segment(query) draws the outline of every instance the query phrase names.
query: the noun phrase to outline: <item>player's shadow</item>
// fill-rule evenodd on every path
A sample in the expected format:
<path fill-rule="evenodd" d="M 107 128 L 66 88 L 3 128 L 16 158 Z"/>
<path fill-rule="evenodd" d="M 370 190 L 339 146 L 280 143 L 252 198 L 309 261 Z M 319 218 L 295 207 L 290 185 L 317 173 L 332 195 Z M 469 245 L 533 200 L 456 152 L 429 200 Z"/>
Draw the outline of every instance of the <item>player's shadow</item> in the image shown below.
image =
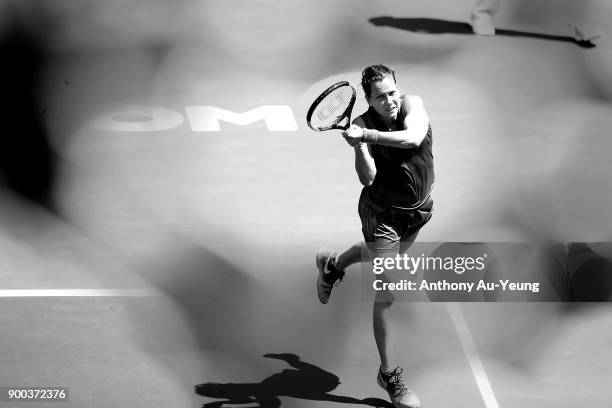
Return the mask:
<path fill-rule="evenodd" d="M 199 395 L 223 400 L 204 404 L 202 408 L 221 408 L 228 405 L 236 406 L 242 404 L 249 407 L 270 408 L 276 408 L 281 406 L 281 397 L 290 397 L 300 399 L 389 408 L 393 407 L 389 402 L 376 398 L 359 399 L 347 396 L 334 395 L 330 393 L 340 384 L 339 377 L 312 364 L 302 361 L 299 356 L 289 353 L 281 354 L 267 354 L 263 357 L 278 359 L 284 361 L 292 367 L 270 376 L 258 383 L 203 383 L 195 386 L 195 392 Z"/>
<path fill-rule="evenodd" d="M 369 19 L 370 23 L 379 26 L 386 26 L 418 33 L 441 34 L 457 34 L 474 35 L 470 25 L 464 22 L 427 18 L 397 18 L 385 16 L 380 16 Z M 495 36 L 524 37 L 546 40 L 572 43 L 577 45 L 582 48 L 592 48 L 596 46 L 590 39 L 579 39 L 569 36 L 562 36 L 503 29 L 495 29 Z"/>

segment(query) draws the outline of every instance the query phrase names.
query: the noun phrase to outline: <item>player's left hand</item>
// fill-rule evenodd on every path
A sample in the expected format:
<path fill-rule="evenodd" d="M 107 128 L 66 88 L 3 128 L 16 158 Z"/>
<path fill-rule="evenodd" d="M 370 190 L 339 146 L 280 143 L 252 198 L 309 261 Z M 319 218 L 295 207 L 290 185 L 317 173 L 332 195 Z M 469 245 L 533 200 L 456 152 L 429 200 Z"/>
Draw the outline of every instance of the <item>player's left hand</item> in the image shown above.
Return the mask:
<path fill-rule="evenodd" d="M 362 142 L 363 136 L 363 128 L 353 124 L 346 130 L 342 132 L 342 135 L 349 145 L 354 147 L 354 146 L 358 145 Z"/>

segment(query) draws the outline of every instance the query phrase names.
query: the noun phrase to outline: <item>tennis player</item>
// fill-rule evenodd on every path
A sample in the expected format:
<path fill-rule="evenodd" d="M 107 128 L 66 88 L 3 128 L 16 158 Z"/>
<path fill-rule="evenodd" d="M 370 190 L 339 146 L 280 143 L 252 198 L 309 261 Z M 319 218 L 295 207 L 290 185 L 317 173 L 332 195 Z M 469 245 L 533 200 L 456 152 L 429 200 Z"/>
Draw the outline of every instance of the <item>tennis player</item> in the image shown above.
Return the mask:
<path fill-rule="evenodd" d="M 402 95 L 397 85 L 394 72 L 383 65 L 374 65 L 364 69 L 362 73 L 362 85 L 369 108 L 364 114 L 355 119 L 350 127 L 341 135 L 354 150 L 356 172 L 363 187 L 358 206 L 365 242 L 357 243 L 340 254 L 324 247 L 316 254 L 316 263 L 319 270 L 317 285 L 319 299 L 323 304 L 329 301 L 332 288 L 341 281 L 348 266 L 377 257 L 394 257 L 408 250 L 422 227 L 428 222 L 432 215 L 433 203 L 430 196 L 434 180 L 431 127 L 422 100 L 419 96 Z M 413 391 L 409 389 L 403 377 L 403 372 L 391 354 L 392 348 L 390 311 L 395 299 L 390 291 L 377 291 L 373 307 L 373 331 L 381 361 L 377 377 L 377 383 L 388 392 L 395 407 L 419 407 L 419 400 Z M 397 281 L 401 276 L 389 270 L 379 276 L 386 282 Z M 362 250 L 368 255 L 369 259 L 363 259 Z"/>

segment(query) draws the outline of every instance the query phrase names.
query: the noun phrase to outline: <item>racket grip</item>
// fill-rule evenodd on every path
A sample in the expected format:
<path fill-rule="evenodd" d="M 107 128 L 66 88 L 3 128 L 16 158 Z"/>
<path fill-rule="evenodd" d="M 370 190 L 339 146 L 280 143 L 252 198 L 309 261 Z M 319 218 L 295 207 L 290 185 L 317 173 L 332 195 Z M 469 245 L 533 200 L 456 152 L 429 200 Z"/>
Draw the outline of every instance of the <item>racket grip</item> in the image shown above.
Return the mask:
<path fill-rule="evenodd" d="M 368 143 L 372 144 L 376 144 L 379 136 L 379 131 L 374 129 L 363 129 L 363 136 L 362 141 Z"/>

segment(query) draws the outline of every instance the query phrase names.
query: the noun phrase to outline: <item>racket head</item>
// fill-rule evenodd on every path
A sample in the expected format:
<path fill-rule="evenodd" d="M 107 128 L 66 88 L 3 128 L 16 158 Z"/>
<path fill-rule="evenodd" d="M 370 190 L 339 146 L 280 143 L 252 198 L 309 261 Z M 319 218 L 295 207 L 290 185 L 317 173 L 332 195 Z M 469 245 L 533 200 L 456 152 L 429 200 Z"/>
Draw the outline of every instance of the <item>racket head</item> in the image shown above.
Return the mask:
<path fill-rule="evenodd" d="M 346 130 L 350 125 L 350 117 L 356 98 L 356 89 L 346 81 L 340 81 L 327 88 L 322 94 L 317 97 L 310 107 L 306 117 L 308 126 L 315 131 L 324 131 L 334 129 Z M 341 124 L 345 119 L 347 123 Z"/>

